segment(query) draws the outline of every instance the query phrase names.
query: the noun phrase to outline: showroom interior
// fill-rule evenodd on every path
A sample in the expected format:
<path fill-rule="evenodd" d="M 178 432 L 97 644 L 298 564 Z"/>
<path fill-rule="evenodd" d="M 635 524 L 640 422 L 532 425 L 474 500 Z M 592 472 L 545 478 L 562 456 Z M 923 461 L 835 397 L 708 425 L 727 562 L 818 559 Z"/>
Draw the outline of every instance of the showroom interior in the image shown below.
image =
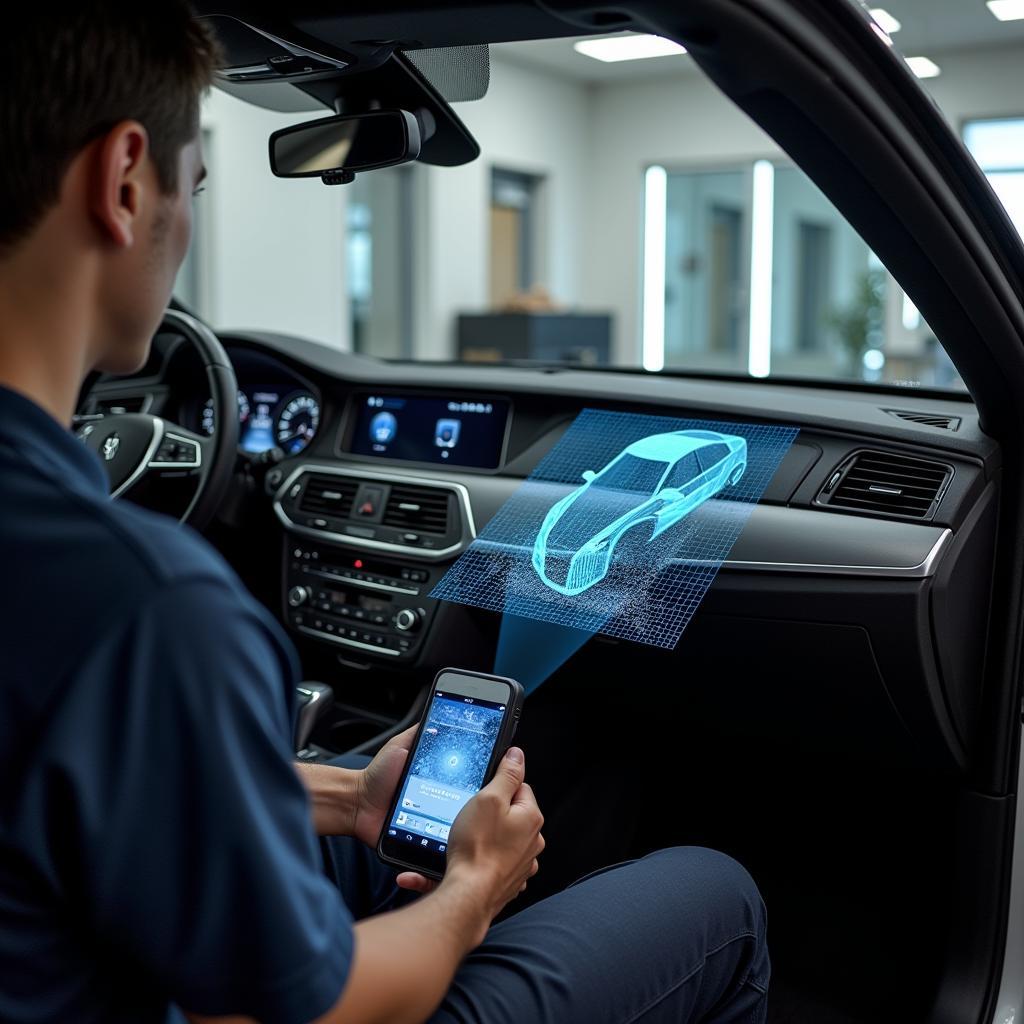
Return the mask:
<path fill-rule="evenodd" d="M 218 328 L 257 327 L 310 337 L 332 347 L 388 358 L 498 362 L 518 358 L 610 365 L 816 377 L 960 387 L 958 375 L 915 307 L 843 218 L 770 138 L 714 87 L 684 52 L 637 56 L 614 48 L 595 57 L 579 51 L 594 43 L 570 38 L 497 44 L 490 49 L 490 84 L 485 97 L 453 105 L 481 146 L 481 158 L 455 169 L 414 164 L 378 171 L 342 188 L 241 172 L 266 160 L 265 140 L 269 132 L 312 115 L 264 110 L 214 89 L 204 106 L 203 127 L 209 182 L 196 207 L 195 241 L 175 291 L 179 298 Z M 1017 225 L 1024 223 L 1024 8 L 1010 0 L 888 0 L 875 16 L 980 164 Z M 521 338 L 523 313 L 544 326 Z M 509 321 L 509 331 L 495 331 L 495 319 Z"/>

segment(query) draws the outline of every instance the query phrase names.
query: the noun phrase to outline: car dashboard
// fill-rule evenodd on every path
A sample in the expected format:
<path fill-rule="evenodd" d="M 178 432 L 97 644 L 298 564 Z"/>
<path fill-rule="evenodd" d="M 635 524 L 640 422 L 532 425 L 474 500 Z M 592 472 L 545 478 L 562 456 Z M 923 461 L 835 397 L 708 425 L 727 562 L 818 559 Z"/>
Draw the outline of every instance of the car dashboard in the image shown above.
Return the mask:
<path fill-rule="evenodd" d="M 752 729 L 796 730 L 814 708 L 823 744 L 840 744 L 885 717 L 894 743 L 913 739 L 940 767 L 956 770 L 966 762 L 976 702 L 995 524 L 998 448 L 980 429 L 974 407 L 965 398 L 603 371 L 384 363 L 292 338 L 255 332 L 221 333 L 238 375 L 241 449 L 238 492 L 211 536 L 296 639 L 307 676 L 329 681 L 354 710 L 341 735 L 320 738 L 327 748 L 343 749 L 402 714 L 407 695 L 443 664 L 492 671 L 500 624 L 492 613 L 433 600 L 433 586 L 585 408 L 796 426 L 800 431 L 675 651 L 663 651 L 598 636 L 578 658 L 593 660 L 597 671 L 678 680 L 701 694 L 703 712 Z M 196 368 L 173 358 L 174 340 L 158 337 L 153 363 L 134 378 L 98 382 L 90 399 L 107 409 L 122 398 L 149 401 L 197 431 L 213 429 L 212 410 L 202 396 L 175 405 L 176 394 L 196 394 Z M 738 681 L 745 698 L 737 704 L 735 687 L 715 686 L 723 677 Z"/>

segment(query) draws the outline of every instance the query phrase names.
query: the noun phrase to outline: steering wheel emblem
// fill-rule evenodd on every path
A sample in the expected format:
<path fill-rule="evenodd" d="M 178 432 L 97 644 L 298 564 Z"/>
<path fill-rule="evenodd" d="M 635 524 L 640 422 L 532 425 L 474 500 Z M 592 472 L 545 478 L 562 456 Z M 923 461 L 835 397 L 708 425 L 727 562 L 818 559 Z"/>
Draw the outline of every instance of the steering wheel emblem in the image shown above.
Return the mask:
<path fill-rule="evenodd" d="M 105 460 L 109 462 L 115 457 L 120 445 L 120 440 L 119 435 L 115 432 L 105 439 L 102 446 L 102 453 Z"/>

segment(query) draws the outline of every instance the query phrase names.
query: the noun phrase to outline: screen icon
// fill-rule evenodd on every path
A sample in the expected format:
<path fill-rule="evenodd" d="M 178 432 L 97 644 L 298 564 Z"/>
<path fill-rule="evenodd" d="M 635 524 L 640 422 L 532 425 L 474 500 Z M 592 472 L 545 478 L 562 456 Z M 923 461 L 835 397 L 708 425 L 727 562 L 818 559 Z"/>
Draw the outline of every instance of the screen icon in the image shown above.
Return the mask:
<path fill-rule="evenodd" d="M 388 412 L 380 412 L 371 420 L 370 432 L 371 442 L 378 444 L 388 444 L 393 440 L 397 432 L 397 421 L 394 415 Z"/>
<path fill-rule="evenodd" d="M 420 840 L 420 845 L 425 847 L 428 846 L 429 841 L 425 838 L 424 838 Z"/>
<path fill-rule="evenodd" d="M 461 421 L 456 419 L 441 419 L 437 421 L 435 429 L 435 446 L 448 449 L 455 447 L 458 442 L 461 428 Z"/>
<path fill-rule="evenodd" d="M 443 853 L 446 849 L 446 845 L 444 844 L 439 844 L 438 850 Z"/>

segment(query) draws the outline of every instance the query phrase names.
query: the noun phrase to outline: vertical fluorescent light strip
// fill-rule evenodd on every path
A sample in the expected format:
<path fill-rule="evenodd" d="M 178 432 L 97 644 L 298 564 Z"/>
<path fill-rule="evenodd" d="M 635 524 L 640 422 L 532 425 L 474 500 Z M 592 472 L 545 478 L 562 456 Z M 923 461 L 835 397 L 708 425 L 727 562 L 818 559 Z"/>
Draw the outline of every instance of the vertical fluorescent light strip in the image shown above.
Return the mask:
<path fill-rule="evenodd" d="M 750 313 L 748 356 L 748 371 L 751 376 L 768 377 L 771 365 L 771 334 L 773 255 L 774 185 L 774 166 L 770 161 L 760 160 L 755 163 L 753 169 L 751 252 Z"/>
<path fill-rule="evenodd" d="M 667 175 L 664 167 L 655 165 L 648 168 L 645 175 L 644 202 L 644 235 L 642 361 L 645 370 L 655 372 L 663 370 L 665 361 L 665 291 L 666 257 Z"/>
<path fill-rule="evenodd" d="M 910 331 L 916 330 L 921 325 L 921 316 L 919 311 L 909 296 L 904 293 L 902 307 L 902 324 L 904 329 Z"/>

